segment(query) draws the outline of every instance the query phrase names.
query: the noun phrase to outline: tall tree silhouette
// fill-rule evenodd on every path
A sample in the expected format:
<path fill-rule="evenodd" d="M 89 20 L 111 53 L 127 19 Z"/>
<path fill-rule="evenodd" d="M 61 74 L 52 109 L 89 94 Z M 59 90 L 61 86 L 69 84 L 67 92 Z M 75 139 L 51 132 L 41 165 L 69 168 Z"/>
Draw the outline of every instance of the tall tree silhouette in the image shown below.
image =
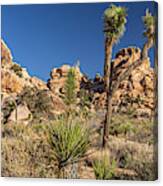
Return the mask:
<path fill-rule="evenodd" d="M 103 144 L 104 149 L 105 148 L 108 140 L 109 129 L 110 121 L 111 123 L 112 107 L 112 97 L 111 92 L 112 80 L 111 82 L 112 72 L 111 66 L 112 50 L 113 46 L 118 42 L 120 38 L 123 34 L 125 30 L 125 25 L 127 21 L 126 18 L 127 14 L 126 13 L 126 8 L 118 6 L 112 5 L 104 11 L 104 24 L 105 44 L 105 54 L 104 73 L 104 84 L 105 90 L 107 97 L 107 109 L 104 124 Z"/>

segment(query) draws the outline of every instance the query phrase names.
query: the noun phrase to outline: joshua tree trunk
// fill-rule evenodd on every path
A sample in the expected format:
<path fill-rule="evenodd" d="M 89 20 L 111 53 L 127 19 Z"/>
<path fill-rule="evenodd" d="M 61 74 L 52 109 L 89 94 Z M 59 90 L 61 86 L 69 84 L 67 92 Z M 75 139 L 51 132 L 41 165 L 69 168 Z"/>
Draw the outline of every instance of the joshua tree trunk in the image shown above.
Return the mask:
<path fill-rule="evenodd" d="M 103 148 L 106 148 L 109 135 L 109 126 L 111 121 L 112 109 L 112 103 L 111 86 L 111 73 L 112 75 L 111 68 L 111 62 L 112 50 L 113 42 L 108 40 L 106 37 L 105 44 L 105 56 L 104 73 L 104 88 L 105 88 L 107 104 L 106 105 L 106 113 L 104 122 L 104 126 L 103 141 Z"/>
<path fill-rule="evenodd" d="M 144 46 L 142 50 L 142 54 L 141 58 L 144 59 L 148 58 L 148 53 L 149 49 L 153 46 L 153 38 L 148 38 L 148 40 L 144 45 Z"/>

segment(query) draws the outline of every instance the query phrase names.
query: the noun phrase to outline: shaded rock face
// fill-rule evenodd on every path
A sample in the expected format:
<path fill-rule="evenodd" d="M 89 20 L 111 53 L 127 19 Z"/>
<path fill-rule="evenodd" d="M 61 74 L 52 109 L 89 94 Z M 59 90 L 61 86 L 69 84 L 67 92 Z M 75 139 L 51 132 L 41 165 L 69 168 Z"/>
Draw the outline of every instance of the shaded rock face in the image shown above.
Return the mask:
<path fill-rule="evenodd" d="M 30 118 L 32 114 L 28 108 L 26 104 L 21 104 L 17 106 L 17 111 L 15 110 L 12 111 L 8 119 L 8 122 L 28 122 L 28 121 Z"/>
<path fill-rule="evenodd" d="M 117 112 L 121 111 L 125 113 L 134 112 L 132 113 L 136 116 L 147 116 L 145 117 L 151 116 L 152 112 L 154 108 L 154 80 L 155 76 L 154 71 L 150 66 L 150 62 L 149 59 L 145 59 L 147 60 L 142 61 L 142 64 L 134 70 L 132 72 L 130 76 L 125 80 L 121 82 L 118 89 L 115 93 L 113 97 L 113 112 Z M 141 52 L 139 48 L 125 48 L 118 52 L 115 59 L 112 61 L 113 69 L 113 83 L 116 83 L 116 81 L 119 75 L 123 73 L 128 67 L 130 65 L 137 60 L 140 59 Z M 100 82 L 93 83 L 91 87 L 90 86 L 90 91 L 94 91 L 95 93 L 93 100 L 93 103 L 97 109 L 105 108 L 106 100 L 106 96 L 103 90 L 103 82 L 99 81 Z"/>
<path fill-rule="evenodd" d="M 67 76 L 69 71 L 71 67 L 72 66 L 66 65 L 61 66 L 60 68 L 56 68 L 52 69 L 51 74 L 50 72 L 50 77 L 51 77 L 48 81 L 48 86 L 50 90 L 54 93 L 58 95 L 63 94 L 64 94 L 64 86 L 67 79 Z M 79 91 L 80 87 L 80 82 L 83 75 L 82 74 L 80 71 L 79 67 L 73 67 L 75 70 L 76 83 L 77 91 Z"/>

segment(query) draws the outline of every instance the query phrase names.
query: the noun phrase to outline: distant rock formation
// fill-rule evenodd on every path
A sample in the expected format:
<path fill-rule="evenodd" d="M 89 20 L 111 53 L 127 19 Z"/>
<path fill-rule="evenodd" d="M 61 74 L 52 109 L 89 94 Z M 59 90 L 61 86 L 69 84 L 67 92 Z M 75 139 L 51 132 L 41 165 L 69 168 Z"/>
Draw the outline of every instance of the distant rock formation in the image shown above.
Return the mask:
<path fill-rule="evenodd" d="M 150 67 L 150 63 L 149 59 L 142 61 L 142 64 L 134 70 L 132 72 L 130 76 L 125 80 L 121 82 L 118 89 L 115 93 L 113 97 L 113 110 L 114 112 L 118 112 L 122 111 L 125 113 L 133 111 L 133 113 L 137 116 L 151 116 L 152 112 L 154 108 L 154 80 L 155 76 L 153 68 Z M 113 83 L 115 83 L 117 79 L 117 77 L 125 71 L 129 66 L 131 64 L 141 58 L 140 57 L 141 52 L 139 48 L 129 47 L 131 48 L 126 48 L 121 50 L 117 53 L 116 58 L 112 61 L 113 65 Z M 96 80 L 96 85 L 91 87 L 90 91 L 93 90 L 95 91 L 95 94 L 93 102 L 98 109 L 103 108 L 105 107 L 106 99 L 105 93 L 103 91 L 103 83 L 100 79 L 98 84 Z"/>
<path fill-rule="evenodd" d="M 27 87 L 29 91 L 33 89 L 36 90 L 36 94 L 40 91 L 47 91 L 49 96 L 51 100 L 51 106 L 52 110 L 51 112 L 55 115 L 57 115 L 64 112 L 65 110 L 65 105 L 63 101 L 47 87 L 47 83 L 43 81 L 36 77 L 31 77 L 28 73 L 26 69 L 21 67 L 21 66 L 13 61 L 13 58 L 10 50 L 7 46 L 3 40 L 1 40 L 1 61 L 2 65 L 1 72 L 1 88 L 2 100 L 1 105 L 2 111 L 1 116 L 1 120 L 10 121 L 15 121 L 15 114 L 16 110 L 15 105 L 13 109 L 12 103 L 17 101 L 17 100 Z M 17 103 L 17 109 L 18 115 L 17 120 L 23 123 L 23 119 L 28 119 L 28 116 L 31 112 L 27 106 L 29 104 L 22 102 L 21 103 L 19 99 L 19 103 Z M 10 107 L 11 108 L 7 108 L 5 107 Z M 3 118 L 6 117 L 8 118 Z"/>
<path fill-rule="evenodd" d="M 13 58 L 11 53 L 4 42 L 1 39 L 1 50 L 2 54 L 1 58 L 2 64 L 2 93 L 6 95 L 15 97 L 23 91 L 25 87 L 34 87 L 38 90 L 46 90 L 53 98 L 54 106 L 54 113 L 59 114 L 63 112 L 66 108 L 61 98 L 64 93 L 64 87 L 67 76 L 71 66 L 67 65 L 52 69 L 50 74 L 50 78 L 47 83 L 41 80 L 36 77 L 31 77 L 26 70 L 19 65 L 17 63 L 13 62 Z M 141 62 L 143 63 L 133 71 L 127 79 L 120 83 L 119 87 L 115 93 L 113 97 L 113 112 L 118 112 L 129 113 L 133 112 L 135 116 L 150 117 L 154 108 L 154 80 L 155 78 L 154 69 L 150 67 L 150 61 L 151 60 L 147 59 Z M 91 80 L 87 77 L 81 73 L 80 68 L 77 66 L 72 68 L 75 68 L 77 88 L 76 91 L 78 92 L 82 89 L 86 90 L 90 93 L 92 101 L 91 103 L 95 110 L 105 109 L 106 103 L 106 96 L 104 90 L 104 86 L 103 77 L 96 73 L 95 79 Z M 131 64 L 140 58 L 141 54 L 141 50 L 138 48 L 132 47 L 121 49 L 116 55 L 115 58 L 112 62 L 113 70 L 113 83 L 117 82 L 117 77 L 125 71 L 129 66 Z M 57 108 L 56 105 L 60 105 Z"/>

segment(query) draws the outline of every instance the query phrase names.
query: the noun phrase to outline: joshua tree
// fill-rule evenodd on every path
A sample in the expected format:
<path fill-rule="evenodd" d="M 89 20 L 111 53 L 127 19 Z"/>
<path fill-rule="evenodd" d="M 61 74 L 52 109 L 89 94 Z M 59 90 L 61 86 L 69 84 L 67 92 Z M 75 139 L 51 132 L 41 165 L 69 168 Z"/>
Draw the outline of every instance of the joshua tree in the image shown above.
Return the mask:
<path fill-rule="evenodd" d="M 120 38 L 123 34 L 125 30 L 125 25 L 127 21 L 126 18 L 127 14 L 126 13 L 126 8 L 118 6 L 112 5 L 104 11 L 104 23 L 105 43 L 105 55 L 104 74 L 104 84 L 105 90 L 107 97 L 107 110 L 104 123 L 104 128 L 103 143 L 103 147 L 106 147 L 106 145 L 108 138 L 109 131 L 108 131 L 111 120 L 112 110 L 112 101 L 111 88 L 112 80 L 111 82 L 112 74 L 111 64 L 112 50 L 113 46 L 118 42 Z"/>
<path fill-rule="evenodd" d="M 148 52 L 150 48 L 154 46 L 155 48 L 155 58 L 154 62 L 155 76 L 155 80 L 154 84 L 155 88 L 155 119 L 157 118 L 157 87 L 158 89 L 157 80 L 158 64 L 158 56 L 157 49 L 158 51 L 157 44 L 157 26 L 155 16 L 153 16 L 150 12 L 148 8 L 146 11 L 146 15 L 142 17 L 144 24 L 145 28 L 144 35 L 147 39 L 146 43 L 144 45 L 142 52 L 142 59 L 144 59 L 148 58 Z"/>
<path fill-rule="evenodd" d="M 112 84 L 112 76 L 111 72 L 112 72 L 110 61 L 111 57 L 112 46 L 122 35 L 125 29 L 126 17 L 126 9 L 121 7 L 116 7 L 112 5 L 111 7 L 104 12 L 105 17 L 104 18 L 105 23 L 105 27 L 104 31 L 106 35 L 105 47 L 105 51 L 106 55 L 105 60 L 104 80 L 105 84 L 105 90 L 107 94 L 107 112 L 104 124 L 103 146 L 104 147 L 106 147 L 106 143 L 108 138 L 109 130 L 108 132 L 109 125 L 111 121 L 112 109 L 112 97 L 122 81 L 126 79 L 131 73 L 134 69 L 141 65 L 144 59 L 148 58 L 148 52 L 151 47 L 155 44 L 156 32 L 156 28 L 155 17 L 148 11 L 150 10 L 146 10 L 146 14 L 143 18 L 145 29 L 144 35 L 147 37 L 147 41 L 144 45 L 143 49 L 142 50 L 141 57 L 139 60 L 135 61 L 128 67 L 126 71 L 119 76 L 114 84 Z M 109 38 L 114 38 L 114 37 L 109 37 L 113 35 L 114 34 L 108 34 L 112 31 L 109 30 L 113 30 L 115 29 L 111 29 L 114 22 L 112 17 L 112 20 L 109 15 L 116 15 L 112 13 L 117 11 L 113 10 L 116 9 L 119 8 L 118 12 L 122 12 L 121 19 L 122 20 L 123 20 L 121 24 L 120 23 L 115 27 L 119 31 L 115 32 L 115 31 L 113 32 L 118 34 L 115 34 L 119 36 L 115 37 L 114 42 L 112 44 L 110 41 L 110 49 L 108 49 L 107 44 L 111 39 Z M 156 69 L 157 67 L 157 59 L 155 63 Z M 110 19 L 113 21 L 108 21 L 106 20 Z M 157 79 L 156 81 L 156 87 L 157 85 Z"/>
<path fill-rule="evenodd" d="M 147 58 L 148 58 L 148 52 L 151 47 L 153 47 L 154 43 L 156 46 L 156 30 L 157 32 L 156 25 L 156 20 L 154 16 L 150 13 L 148 9 L 146 10 L 146 14 L 147 15 L 143 16 L 144 27 L 145 26 L 144 36 L 147 37 L 147 41 L 144 45 L 141 54 L 141 58 L 138 60 L 133 62 L 123 74 L 118 77 L 116 82 L 112 87 L 112 95 L 117 90 L 121 82 L 129 76 L 134 69 L 141 65 L 143 60 Z M 155 71 L 157 71 L 157 48 L 155 52 L 156 53 L 155 60 Z"/>
<path fill-rule="evenodd" d="M 142 52 L 142 59 L 146 59 L 148 56 L 148 52 L 150 48 L 154 45 L 155 39 L 155 17 L 153 16 L 152 15 L 147 8 L 146 13 L 146 14 L 147 15 L 143 16 L 143 20 L 145 28 L 144 35 L 147 39 L 147 41 L 144 45 Z"/>

